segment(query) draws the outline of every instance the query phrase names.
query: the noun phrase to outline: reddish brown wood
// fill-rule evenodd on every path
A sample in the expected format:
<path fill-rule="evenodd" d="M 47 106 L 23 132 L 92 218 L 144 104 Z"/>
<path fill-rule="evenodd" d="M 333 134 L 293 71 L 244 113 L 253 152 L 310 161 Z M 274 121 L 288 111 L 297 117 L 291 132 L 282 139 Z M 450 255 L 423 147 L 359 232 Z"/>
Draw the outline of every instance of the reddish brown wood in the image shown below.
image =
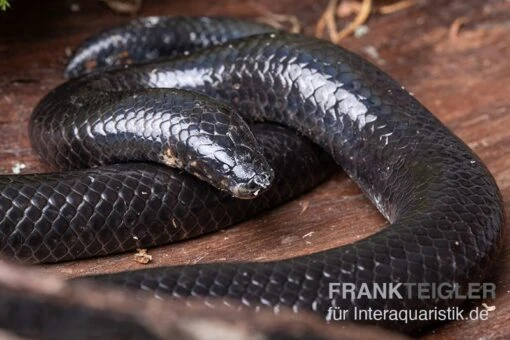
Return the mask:
<path fill-rule="evenodd" d="M 373 15 L 367 24 L 370 30 L 366 36 L 344 40 L 343 45 L 374 61 L 409 89 L 447 125 L 479 154 L 496 178 L 506 202 L 510 202 L 510 133 L 506 130 L 510 123 L 510 99 L 508 95 L 510 48 L 510 3 L 500 0 L 468 1 L 428 0 L 406 10 L 383 16 Z M 0 15 L 0 171 L 10 173 L 17 162 L 27 165 L 23 172 L 49 171 L 39 161 L 31 149 L 27 134 L 27 123 L 31 110 L 40 98 L 63 80 L 62 74 L 67 52 L 86 37 L 108 27 L 128 21 L 129 17 L 113 13 L 98 1 L 48 1 L 37 2 L 14 2 L 11 10 Z M 266 260 L 290 257 L 335 247 L 368 236 L 381 228 L 385 222 L 376 210 L 345 175 L 339 174 L 322 186 L 288 204 L 228 230 L 195 240 L 149 250 L 154 259 L 148 266 L 232 260 Z M 257 17 L 253 2 L 273 12 L 296 15 L 309 35 L 316 22 L 328 1 L 188 1 L 146 1 L 140 15 L 233 15 L 241 17 Z M 426 333 L 429 338 L 474 337 L 510 337 L 510 253 L 505 247 L 491 278 L 498 284 L 498 298 L 492 302 L 497 308 L 487 321 L 453 322 Z M 44 270 L 67 277 L 85 274 L 143 268 L 133 258 L 133 253 L 102 258 L 45 266 Z M 458 17 L 466 17 L 467 21 L 454 40 L 449 35 L 450 24 Z M 79 12 L 71 12 L 71 3 L 79 4 Z M 510 243 L 509 235 L 505 234 L 505 245 Z M 370 50 L 379 52 L 376 59 Z"/>

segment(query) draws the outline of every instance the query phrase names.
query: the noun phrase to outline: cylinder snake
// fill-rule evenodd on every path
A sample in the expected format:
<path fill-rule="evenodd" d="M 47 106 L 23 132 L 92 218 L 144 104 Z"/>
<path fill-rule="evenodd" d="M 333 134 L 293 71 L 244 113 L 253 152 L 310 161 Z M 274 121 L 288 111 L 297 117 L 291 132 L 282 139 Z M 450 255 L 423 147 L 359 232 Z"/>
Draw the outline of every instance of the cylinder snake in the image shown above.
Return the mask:
<path fill-rule="evenodd" d="M 219 263 L 159 268 L 97 276 L 96 281 L 149 291 L 159 298 L 203 297 L 205 303 L 217 302 L 249 309 L 271 308 L 275 313 L 286 306 L 296 312 L 308 309 L 325 317 L 332 306 L 351 311 L 356 308 L 417 310 L 459 304 L 454 300 L 423 300 L 414 295 L 401 299 L 351 299 L 329 295 L 329 283 L 351 283 L 358 288 L 364 283 L 431 283 L 456 282 L 463 290 L 469 282 L 483 281 L 499 250 L 504 218 L 501 196 L 494 179 L 480 159 L 413 96 L 381 70 L 359 56 L 340 47 L 319 39 L 276 31 L 265 26 L 226 18 L 166 18 L 150 17 L 105 32 L 85 42 L 71 59 L 65 73 L 72 78 L 48 94 L 35 109 L 30 122 L 30 137 L 37 152 L 57 168 L 76 170 L 46 175 L 4 176 L 0 177 L 0 248 L 3 255 L 22 262 L 53 262 L 107 254 L 168 243 L 226 227 L 312 188 L 334 170 L 330 156 L 359 186 L 391 224 L 365 240 L 301 257 L 261 263 Z M 156 162 L 181 168 L 214 185 L 218 190 L 182 172 L 146 162 Z M 422 325 L 385 320 L 379 324 L 410 330 Z M 258 196 L 254 201 L 231 198 L 232 194 L 239 197 Z M 254 127 L 252 136 L 245 121 Z M 313 141 L 314 146 L 294 133 Z M 81 76 L 96 67 L 103 68 Z"/>

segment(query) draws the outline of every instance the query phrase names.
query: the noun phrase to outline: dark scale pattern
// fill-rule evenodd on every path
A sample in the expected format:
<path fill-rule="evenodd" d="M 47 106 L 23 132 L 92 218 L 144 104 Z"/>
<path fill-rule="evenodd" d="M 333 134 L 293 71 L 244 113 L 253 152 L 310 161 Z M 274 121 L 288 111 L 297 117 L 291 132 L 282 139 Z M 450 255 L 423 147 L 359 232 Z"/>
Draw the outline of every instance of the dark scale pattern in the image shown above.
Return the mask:
<path fill-rule="evenodd" d="M 183 169 L 221 189 L 231 191 L 240 197 L 244 197 L 240 187 L 250 190 L 265 189 L 273 177 L 272 171 L 257 147 L 257 143 L 247 124 L 229 107 L 207 96 L 194 92 L 170 89 L 144 89 L 115 92 L 106 90 L 96 91 L 87 88 L 87 78 L 68 83 L 54 90 L 41 101 L 32 114 L 30 128 L 30 137 L 36 151 L 49 163 L 58 169 L 79 168 L 134 161 L 158 162 L 173 167 Z M 81 95 L 77 96 L 75 91 L 80 91 Z"/>
<path fill-rule="evenodd" d="M 130 163 L 60 173 L 17 176 L 0 176 L 0 249 L 2 254 L 22 262 L 54 262 L 121 252 L 164 244 L 194 237 L 232 225 L 261 211 L 282 203 L 299 194 L 312 188 L 329 176 L 335 168 L 331 159 L 314 145 L 278 126 L 262 124 L 252 127 L 265 156 L 277 173 L 272 187 L 255 200 L 240 200 L 213 188 L 204 182 L 183 172 L 154 164 Z M 296 152 L 302 157 L 292 157 Z M 301 181 L 302 176 L 306 176 L 307 181 Z"/>
<path fill-rule="evenodd" d="M 364 282 L 458 282 L 463 288 L 467 282 L 482 280 L 499 247 L 504 214 L 500 194 L 493 178 L 478 157 L 415 99 L 384 73 L 358 56 L 329 43 L 301 36 L 284 34 L 267 34 L 240 40 L 177 59 L 150 64 L 110 73 L 90 79 L 91 86 L 121 89 L 132 83 L 146 87 L 171 87 L 198 90 L 231 103 L 246 119 L 275 121 L 296 129 L 330 152 L 334 159 L 360 186 L 392 224 L 388 228 L 369 238 L 347 246 L 300 258 L 264 264 L 218 264 L 194 267 L 164 268 L 140 272 L 135 279 L 127 279 L 128 274 L 109 275 L 102 279 L 154 291 L 160 297 L 164 291 L 176 297 L 198 294 L 240 299 L 247 306 L 270 306 L 276 309 L 283 305 L 298 309 L 310 309 L 325 315 L 331 305 L 351 309 L 356 307 L 421 309 L 435 305 L 439 307 L 459 303 L 451 300 L 420 300 L 415 297 L 400 300 L 368 299 L 344 300 L 337 296 L 332 300 L 328 298 L 327 287 L 330 282 L 350 282 L 359 287 Z M 223 286 L 206 279 L 217 276 L 220 271 L 226 271 Z M 307 279 L 306 272 L 314 271 L 312 280 Z M 417 327 L 417 323 L 398 327 Z M 265 278 L 262 286 L 257 278 Z"/>
<path fill-rule="evenodd" d="M 297 35 L 273 33 L 250 37 L 198 51 L 190 55 L 92 75 L 64 84 L 43 101 L 36 112 L 56 110 L 65 122 L 68 117 L 56 107 L 46 110 L 52 103 L 70 98 L 91 99 L 91 93 L 99 97 L 103 91 L 120 92 L 158 88 L 177 88 L 200 91 L 229 103 L 245 118 L 251 121 L 267 120 L 291 127 L 319 144 L 351 176 L 391 223 L 389 227 L 368 238 L 349 245 L 298 258 L 266 263 L 227 263 L 153 269 L 102 276 L 96 279 L 153 292 L 158 298 L 173 297 L 204 296 L 208 304 L 219 300 L 230 305 L 232 300 L 247 308 L 271 307 L 276 313 L 282 306 L 310 310 L 325 316 L 331 305 L 351 310 L 356 307 L 380 309 L 419 309 L 436 306 L 440 308 L 461 302 L 450 300 L 421 300 L 414 296 L 401 299 L 342 299 L 339 295 L 328 297 L 328 283 L 348 282 L 360 287 L 362 283 L 419 282 L 433 283 L 458 282 L 463 289 L 468 282 L 482 281 L 499 250 L 504 217 L 501 196 L 493 178 L 479 158 L 414 98 L 386 74 L 358 56 L 330 43 Z M 212 211 L 221 210 L 221 219 L 236 220 L 245 210 L 234 203 L 228 207 L 209 203 L 210 211 L 202 207 L 191 214 L 200 221 L 209 219 Z M 186 185 L 178 194 L 201 201 L 205 195 Z M 302 185 L 311 178 L 300 171 L 298 177 L 288 178 L 288 185 Z M 406 329 L 419 327 L 420 323 L 399 324 L 383 321 L 384 325 Z M 179 220 L 191 210 L 188 204 L 172 211 Z M 102 240 L 113 250 L 120 236 Z M 54 231 L 63 235 L 67 229 L 55 226 Z M 256 208 L 261 200 L 244 204 Z M 21 233 L 31 232 L 29 227 L 23 226 Z M 159 193 L 156 185 L 152 192 Z"/>
<path fill-rule="evenodd" d="M 133 21 L 128 25 L 106 30 L 84 42 L 75 52 L 69 61 L 65 71 L 66 77 L 75 77 L 98 67 L 107 67 L 146 61 L 190 52 L 244 36 L 273 31 L 275 30 L 265 25 L 232 18 L 210 17 L 199 17 L 195 18 L 185 17 L 146 17 Z"/>

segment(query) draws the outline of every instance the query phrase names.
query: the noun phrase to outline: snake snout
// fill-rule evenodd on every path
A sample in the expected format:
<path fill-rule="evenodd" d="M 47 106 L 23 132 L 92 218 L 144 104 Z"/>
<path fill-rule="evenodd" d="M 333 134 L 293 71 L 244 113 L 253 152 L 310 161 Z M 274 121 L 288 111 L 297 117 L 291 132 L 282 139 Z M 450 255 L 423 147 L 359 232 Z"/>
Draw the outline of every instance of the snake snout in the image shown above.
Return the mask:
<path fill-rule="evenodd" d="M 268 189 L 272 182 L 273 177 L 273 172 L 261 174 L 256 174 L 249 180 L 247 182 L 239 183 L 229 190 L 232 192 L 233 196 L 242 199 L 249 199 L 257 197 L 260 193 Z"/>
<path fill-rule="evenodd" d="M 257 197 L 262 192 L 268 189 L 271 185 L 274 178 L 274 172 L 273 170 L 266 161 L 259 162 L 235 166 L 232 170 L 231 175 L 231 184 L 229 190 L 234 197 L 245 199 L 251 199 Z"/>

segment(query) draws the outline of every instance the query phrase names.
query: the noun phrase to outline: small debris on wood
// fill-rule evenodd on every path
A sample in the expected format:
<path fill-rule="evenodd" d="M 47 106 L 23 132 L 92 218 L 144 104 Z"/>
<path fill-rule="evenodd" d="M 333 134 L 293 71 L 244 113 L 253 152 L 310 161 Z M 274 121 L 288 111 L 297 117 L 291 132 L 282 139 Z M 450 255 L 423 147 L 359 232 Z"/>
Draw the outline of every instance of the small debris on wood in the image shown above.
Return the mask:
<path fill-rule="evenodd" d="M 372 45 L 368 45 L 364 47 L 363 46 L 363 51 L 371 58 L 376 61 L 376 63 L 380 65 L 384 65 L 386 62 L 387 61 L 382 58 L 381 58 L 379 53 L 376 47 Z"/>
<path fill-rule="evenodd" d="M 24 163 L 20 163 L 18 162 L 13 165 L 11 170 L 12 172 L 12 174 L 20 174 L 22 170 L 26 168 L 26 165 Z"/>
<path fill-rule="evenodd" d="M 138 248 L 140 249 L 136 249 L 137 253 L 135 253 L 134 258 L 136 262 L 143 264 L 147 264 L 152 261 L 152 255 L 150 255 L 147 253 L 147 249 L 146 249 Z"/>
<path fill-rule="evenodd" d="M 309 205 L 309 201 L 302 201 L 300 203 L 299 201 L 299 205 L 301 206 L 300 216 L 302 214 L 308 209 Z"/>
<path fill-rule="evenodd" d="M 305 238 L 310 237 L 316 232 L 312 231 L 308 233 L 304 235 L 303 234 L 303 238 Z"/>
<path fill-rule="evenodd" d="M 354 36 L 357 38 L 359 38 L 368 34 L 369 30 L 368 26 L 364 25 L 360 25 L 359 28 L 358 26 L 354 32 Z"/>
<path fill-rule="evenodd" d="M 462 26 L 468 22 L 470 20 L 466 17 L 460 17 L 456 19 L 455 19 L 450 27 L 449 32 L 449 37 L 451 41 L 455 41 L 458 40 L 459 34 L 459 32 Z"/>
<path fill-rule="evenodd" d="M 129 14 L 133 15 L 137 13 L 141 10 L 142 2 L 142 0 L 100 0 L 103 2 L 111 9 L 115 12 L 122 14 Z"/>
<path fill-rule="evenodd" d="M 198 256 L 191 261 L 192 264 L 197 264 L 203 259 L 204 259 L 205 256 L 201 255 L 199 256 Z"/>
<path fill-rule="evenodd" d="M 482 303 L 482 305 L 487 311 L 491 312 L 496 310 L 496 306 L 490 306 L 485 303 Z"/>
<path fill-rule="evenodd" d="M 302 238 L 307 245 L 312 244 L 312 242 L 305 239 L 310 237 L 316 232 L 312 231 L 308 233 L 302 236 Z"/>
<path fill-rule="evenodd" d="M 290 235 L 292 236 L 287 236 L 282 238 L 280 242 L 281 245 L 291 245 L 296 242 L 300 240 L 300 238 L 299 237 L 295 235 Z"/>

